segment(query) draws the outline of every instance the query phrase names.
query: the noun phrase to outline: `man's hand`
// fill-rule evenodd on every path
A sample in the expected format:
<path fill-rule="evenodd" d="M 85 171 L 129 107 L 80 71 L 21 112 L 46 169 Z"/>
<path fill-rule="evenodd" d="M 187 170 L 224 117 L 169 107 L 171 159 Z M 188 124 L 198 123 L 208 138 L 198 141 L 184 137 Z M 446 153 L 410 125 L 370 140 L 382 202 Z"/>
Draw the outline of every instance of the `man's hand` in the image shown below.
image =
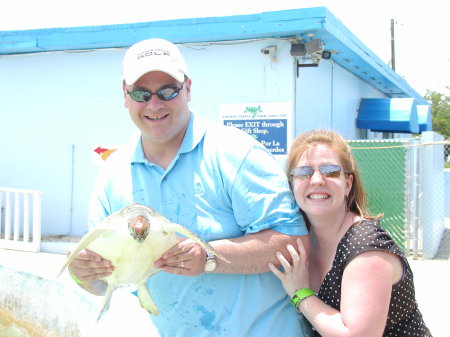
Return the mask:
<path fill-rule="evenodd" d="M 197 243 L 190 239 L 180 239 L 180 241 L 165 252 L 159 259 L 154 262 L 154 267 L 159 268 L 169 273 L 190 276 L 195 276 L 203 273 L 206 260 L 206 251 Z"/>

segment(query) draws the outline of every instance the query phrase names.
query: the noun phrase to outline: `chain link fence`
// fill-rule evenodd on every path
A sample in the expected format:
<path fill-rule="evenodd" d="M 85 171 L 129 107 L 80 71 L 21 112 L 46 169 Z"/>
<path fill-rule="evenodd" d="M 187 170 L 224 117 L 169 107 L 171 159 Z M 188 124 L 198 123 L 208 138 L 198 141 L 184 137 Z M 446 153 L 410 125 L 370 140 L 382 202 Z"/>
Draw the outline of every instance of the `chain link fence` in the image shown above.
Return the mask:
<path fill-rule="evenodd" d="M 369 198 L 368 209 L 369 213 L 373 215 L 381 213 L 384 215 L 380 222 L 383 227 L 388 230 L 399 246 L 404 250 L 406 249 L 408 231 L 407 222 L 407 215 L 405 212 L 405 207 L 407 203 L 407 195 L 406 190 L 408 186 L 407 181 L 407 148 L 403 146 L 404 143 L 397 141 L 353 141 L 349 143 L 353 149 L 353 153 L 357 162 L 363 183 Z"/>
<path fill-rule="evenodd" d="M 444 157 L 444 146 L 443 137 L 433 132 L 423 132 L 420 138 L 411 139 L 377 140 L 355 140 L 349 141 L 359 168 L 362 180 L 368 196 L 368 207 L 371 214 L 385 214 L 380 223 L 390 234 L 406 255 L 421 256 L 432 259 L 437 253 L 445 228 L 445 198 L 443 161 Z"/>

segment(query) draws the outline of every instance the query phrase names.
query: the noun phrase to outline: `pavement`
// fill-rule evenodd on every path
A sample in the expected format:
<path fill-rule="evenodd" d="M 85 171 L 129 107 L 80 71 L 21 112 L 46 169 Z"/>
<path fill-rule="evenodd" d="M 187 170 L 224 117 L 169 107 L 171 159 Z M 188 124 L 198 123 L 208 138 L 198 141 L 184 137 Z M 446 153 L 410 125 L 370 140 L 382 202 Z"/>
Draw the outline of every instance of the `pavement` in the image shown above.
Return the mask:
<path fill-rule="evenodd" d="M 414 274 L 414 279 L 417 301 L 425 321 L 434 337 L 446 337 L 450 336 L 450 321 L 448 313 L 448 306 L 450 303 L 450 218 L 445 218 L 445 230 L 437 253 L 433 259 L 425 259 L 421 258 L 415 259 L 410 258 L 408 259 Z"/>
<path fill-rule="evenodd" d="M 414 278 L 417 301 L 426 323 L 434 337 L 449 337 L 450 323 L 447 310 L 450 300 L 450 218 L 446 218 L 446 229 L 438 252 L 434 259 L 414 258 L 407 258 L 414 273 Z M 119 289 L 114 292 L 110 309 L 102 319 L 96 325 L 95 331 L 89 337 L 117 337 L 121 336 L 148 337 L 158 337 L 158 333 L 150 321 L 149 316 L 140 306 L 136 297 L 130 294 L 128 289 Z M 102 298 L 91 295 L 81 290 L 70 278 L 67 272 L 57 278 L 58 273 L 66 258 L 66 254 L 58 254 L 41 252 L 37 253 L 0 249 L 0 265 L 33 274 L 62 284 L 90 300 L 96 306 L 100 308 Z M 64 246 L 61 250 L 66 251 L 69 246 Z"/>

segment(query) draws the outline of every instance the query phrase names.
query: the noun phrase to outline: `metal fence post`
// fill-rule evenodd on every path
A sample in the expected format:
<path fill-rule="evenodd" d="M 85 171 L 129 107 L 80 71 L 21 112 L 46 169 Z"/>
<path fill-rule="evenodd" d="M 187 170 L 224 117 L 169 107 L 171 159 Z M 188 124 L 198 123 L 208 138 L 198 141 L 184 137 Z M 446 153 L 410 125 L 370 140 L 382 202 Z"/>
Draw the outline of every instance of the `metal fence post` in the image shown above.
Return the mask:
<path fill-rule="evenodd" d="M 413 253 L 413 259 L 418 259 L 419 243 L 419 195 L 420 191 L 419 186 L 419 178 L 420 164 L 419 147 L 420 143 L 419 139 L 415 138 L 412 142 L 412 157 L 413 157 L 411 177 L 411 190 L 412 192 L 411 197 L 411 201 L 412 227 Z"/>

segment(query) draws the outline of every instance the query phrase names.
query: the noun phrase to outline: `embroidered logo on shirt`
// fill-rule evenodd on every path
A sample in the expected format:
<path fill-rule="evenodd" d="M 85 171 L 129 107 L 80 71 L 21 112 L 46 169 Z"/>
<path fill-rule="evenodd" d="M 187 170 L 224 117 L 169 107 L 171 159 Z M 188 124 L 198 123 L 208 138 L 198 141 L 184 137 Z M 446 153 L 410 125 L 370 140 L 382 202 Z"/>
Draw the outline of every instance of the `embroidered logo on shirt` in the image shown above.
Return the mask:
<path fill-rule="evenodd" d="M 204 193 L 204 189 L 203 185 L 199 182 L 196 182 L 194 185 L 194 194 L 200 194 Z"/>

